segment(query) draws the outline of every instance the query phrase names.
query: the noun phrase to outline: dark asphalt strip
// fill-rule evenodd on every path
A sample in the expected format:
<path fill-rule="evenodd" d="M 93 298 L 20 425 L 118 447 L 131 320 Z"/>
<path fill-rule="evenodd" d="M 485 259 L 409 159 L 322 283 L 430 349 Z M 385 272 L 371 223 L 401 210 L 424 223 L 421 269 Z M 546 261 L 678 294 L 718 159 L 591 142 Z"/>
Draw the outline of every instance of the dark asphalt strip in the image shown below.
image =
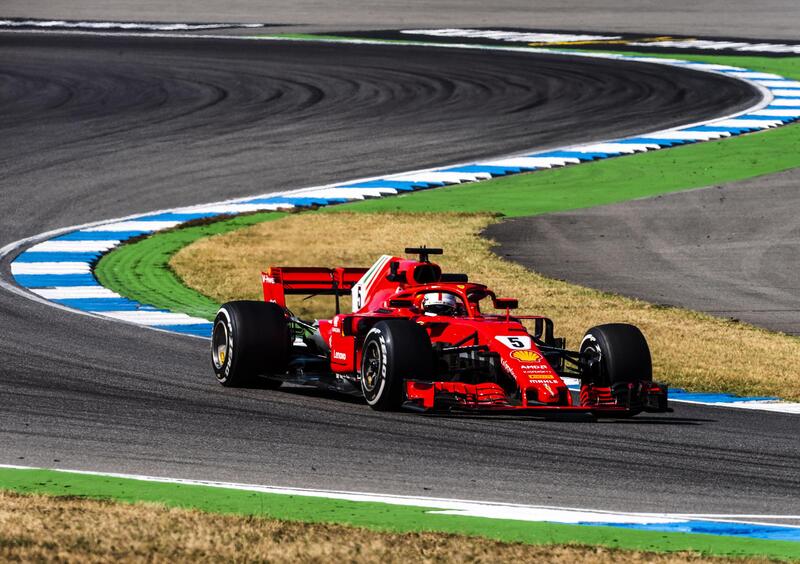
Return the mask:
<path fill-rule="evenodd" d="M 3 36 L 0 40 L 0 134 L 14 142 L 0 145 L 0 192 L 6 212 L 0 227 L 0 245 L 51 228 L 136 212 L 300 186 L 586 139 L 587 130 L 598 139 L 715 115 L 751 102 L 751 89 L 729 79 L 646 65 L 513 54 L 321 45 Z M 205 342 L 55 310 L 2 292 L 0 304 L 0 462 L 235 481 L 643 511 L 786 513 L 795 511 L 800 484 L 796 469 L 798 417 L 682 406 L 672 415 L 593 424 L 512 419 L 454 418 L 375 413 L 362 404 L 302 391 L 224 390 L 212 379 Z"/>

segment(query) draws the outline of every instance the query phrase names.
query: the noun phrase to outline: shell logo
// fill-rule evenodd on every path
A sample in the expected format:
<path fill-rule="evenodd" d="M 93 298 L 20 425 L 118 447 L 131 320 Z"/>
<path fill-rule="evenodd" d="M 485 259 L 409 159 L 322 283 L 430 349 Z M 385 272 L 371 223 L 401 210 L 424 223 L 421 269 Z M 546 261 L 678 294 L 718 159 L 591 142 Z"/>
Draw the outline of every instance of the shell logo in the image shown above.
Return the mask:
<path fill-rule="evenodd" d="M 511 353 L 512 357 L 520 361 L 529 362 L 538 362 L 543 359 L 542 355 L 534 351 L 530 350 L 516 350 Z"/>

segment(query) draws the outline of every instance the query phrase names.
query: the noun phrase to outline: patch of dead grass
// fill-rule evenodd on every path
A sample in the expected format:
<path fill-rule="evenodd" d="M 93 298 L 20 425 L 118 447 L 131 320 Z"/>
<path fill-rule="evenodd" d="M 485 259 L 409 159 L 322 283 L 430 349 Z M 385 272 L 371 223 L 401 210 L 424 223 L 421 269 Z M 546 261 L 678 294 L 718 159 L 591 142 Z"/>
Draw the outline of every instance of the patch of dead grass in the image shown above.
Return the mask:
<path fill-rule="evenodd" d="M 394 534 L 336 525 L 298 523 L 251 517 L 212 514 L 191 510 L 168 508 L 154 504 L 128 504 L 73 498 L 24 495 L 0 491 L 0 560 L 6 562 L 106 562 L 110 561 L 185 562 L 255 561 L 266 562 L 491 562 L 614 563 L 743 562 L 739 560 L 704 557 L 691 553 L 661 554 L 579 546 L 538 546 L 498 542 L 484 539 L 433 533 Z"/>
<path fill-rule="evenodd" d="M 557 335 L 567 336 L 568 345 L 577 346 L 585 330 L 594 325 L 611 322 L 629 322 L 641 327 L 652 347 L 655 379 L 695 390 L 732 391 L 744 394 L 775 395 L 788 399 L 800 400 L 800 339 L 678 308 L 665 308 L 543 277 L 492 253 L 492 243 L 480 234 L 495 219 L 488 215 L 440 214 L 334 214 L 306 213 L 197 241 L 178 252 L 169 263 L 186 284 L 222 303 L 234 299 L 261 299 L 259 270 L 270 265 L 301 266 L 369 266 L 382 254 L 402 254 L 404 247 L 422 244 L 445 247 L 445 254 L 439 261 L 445 271 L 469 273 L 470 279 L 490 285 L 500 296 L 520 298 L 521 314 L 545 314 L 554 319 Z M 299 316 L 329 316 L 323 305 L 332 303 L 328 297 L 289 305 Z"/>

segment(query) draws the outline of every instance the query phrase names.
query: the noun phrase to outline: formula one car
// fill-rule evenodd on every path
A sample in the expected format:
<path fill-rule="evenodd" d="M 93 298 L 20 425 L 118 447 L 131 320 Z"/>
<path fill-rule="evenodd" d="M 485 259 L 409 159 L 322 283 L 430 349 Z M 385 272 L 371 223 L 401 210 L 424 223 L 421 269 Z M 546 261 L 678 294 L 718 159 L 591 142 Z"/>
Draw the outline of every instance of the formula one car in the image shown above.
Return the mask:
<path fill-rule="evenodd" d="M 384 255 L 369 268 L 272 267 L 262 274 L 264 301 L 236 301 L 223 304 L 215 319 L 212 337 L 212 365 L 218 381 L 224 386 L 246 385 L 260 377 L 263 386 L 277 387 L 286 382 L 362 395 L 375 410 L 393 410 L 403 407 L 423 411 L 456 411 L 543 414 L 583 411 L 598 416 L 629 416 L 642 412 L 667 412 L 667 386 L 652 381 L 651 355 L 646 340 L 636 327 L 626 324 L 606 324 L 588 329 L 577 351 L 566 350 L 564 339 L 553 336 L 553 322 L 546 317 L 512 315 L 518 304 L 517 299 L 498 298 L 487 286 L 469 281 L 466 274 L 443 273 L 441 267 L 429 260 L 430 255 L 442 254 L 441 248 L 406 248 L 405 253 L 419 255 L 415 260 Z M 296 317 L 287 309 L 285 295 L 333 295 L 337 314 L 331 319 L 310 322 Z M 352 295 L 352 312 L 340 312 L 340 296 Z M 577 406 L 566 383 L 570 381 L 581 384 Z M 484 313 L 489 307 L 502 311 L 494 314 Z M 530 333 L 523 321 L 534 328 Z"/>

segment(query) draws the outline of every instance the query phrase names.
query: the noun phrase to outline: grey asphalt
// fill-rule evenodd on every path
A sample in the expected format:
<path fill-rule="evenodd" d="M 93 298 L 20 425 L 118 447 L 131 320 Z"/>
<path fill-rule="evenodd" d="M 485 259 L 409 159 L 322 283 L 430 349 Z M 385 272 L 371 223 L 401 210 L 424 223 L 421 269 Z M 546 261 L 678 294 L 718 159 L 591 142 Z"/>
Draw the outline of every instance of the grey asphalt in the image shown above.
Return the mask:
<path fill-rule="evenodd" d="M 662 304 L 685 307 L 800 336 L 800 193 L 798 189 L 798 171 L 789 171 L 735 183 L 612 205 L 527 218 L 515 218 L 490 227 L 487 234 L 500 244 L 497 252 L 545 275 L 571 281 L 582 285 Z"/>
<path fill-rule="evenodd" d="M 118 215 L 400 169 L 585 139 L 587 130 L 598 138 L 672 124 L 674 120 L 720 114 L 747 103 L 752 93 L 735 81 L 645 66 L 515 55 L 409 49 L 400 58 L 392 48 L 269 44 L 4 37 L 0 37 L 0 127 L 6 143 L 0 144 L 1 244 L 51 228 Z M 513 419 L 455 418 L 373 413 L 365 404 L 308 392 L 222 389 L 211 376 L 206 342 L 62 312 L 3 292 L 0 296 L 0 462 L 245 482 L 640 511 L 795 513 L 800 486 L 796 417 L 679 405 L 672 415 L 591 424 Z"/>
<path fill-rule="evenodd" d="M 231 22 L 285 24 L 274 29 L 281 31 L 312 31 L 458 27 L 463 28 L 503 27 L 562 30 L 582 30 L 600 33 L 619 32 L 740 37 L 744 38 L 798 40 L 797 25 L 800 20 L 800 4 L 794 0 L 763 0 L 756 2 L 745 0 L 651 0 L 634 2 L 619 0 L 469 0 L 406 0 L 401 2 L 385 0 L 273 0 L 266 2 L 247 0 L 169 0 L 73 0 L 69 2 L 55 2 L 48 0 L 4 0 L 0 16 L 124 21 Z"/>
<path fill-rule="evenodd" d="M 726 109 L 746 106 L 754 95 L 750 87 L 738 81 L 659 66 L 511 53 L 498 56 L 469 51 L 406 49 L 401 60 L 392 48 L 184 39 L 163 40 L 114 38 L 21 36 L 0 34 L 4 80 L 0 108 L 0 126 L 10 143 L 0 144 L 0 183 L 5 205 L 16 212 L 5 217 L 0 234 L 5 242 L 58 227 L 135 212 L 287 189 L 502 154 L 534 147 L 545 148 L 587 140 L 587 129 L 594 140 L 639 131 L 643 122 L 652 127 L 670 126 Z"/>

